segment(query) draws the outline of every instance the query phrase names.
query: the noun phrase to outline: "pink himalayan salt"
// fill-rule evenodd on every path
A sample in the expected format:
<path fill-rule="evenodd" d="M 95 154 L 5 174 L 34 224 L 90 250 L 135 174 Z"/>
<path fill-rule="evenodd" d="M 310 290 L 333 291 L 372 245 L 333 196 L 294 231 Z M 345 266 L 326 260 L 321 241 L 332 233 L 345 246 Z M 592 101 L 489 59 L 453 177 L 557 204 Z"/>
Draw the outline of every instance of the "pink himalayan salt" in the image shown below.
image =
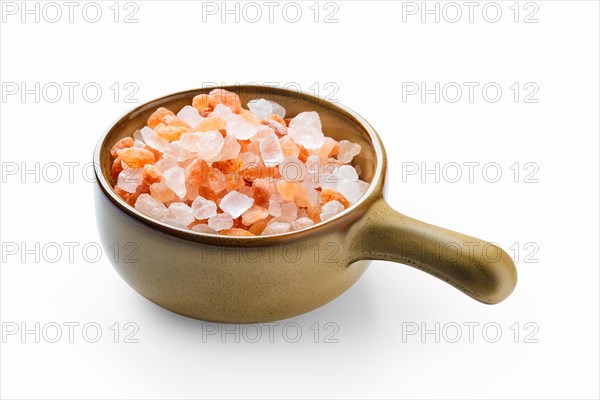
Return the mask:
<path fill-rule="evenodd" d="M 324 135 L 319 115 L 311 110 L 284 121 L 286 109 L 266 99 L 258 99 L 249 103 L 250 111 L 243 108 L 236 94 L 218 89 L 209 94 L 195 96 L 193 106 L 184 106 L 176 115 L 168 109 L 160 108 L 149 118 L 147 126 L 132 133 L 132 137 L 121 139 L 113 148 L 113 179 L 118 193 L 139 211 L 155 219 L 200 233 L 232 235 L 273 235 L 306 228 L 336 215 L 359 200 L 370 184 L 359 179 L 362 171 L 358 165 L 347 165 L 360 151 L 360 145 L 346 140 L 337 141 Z"/>

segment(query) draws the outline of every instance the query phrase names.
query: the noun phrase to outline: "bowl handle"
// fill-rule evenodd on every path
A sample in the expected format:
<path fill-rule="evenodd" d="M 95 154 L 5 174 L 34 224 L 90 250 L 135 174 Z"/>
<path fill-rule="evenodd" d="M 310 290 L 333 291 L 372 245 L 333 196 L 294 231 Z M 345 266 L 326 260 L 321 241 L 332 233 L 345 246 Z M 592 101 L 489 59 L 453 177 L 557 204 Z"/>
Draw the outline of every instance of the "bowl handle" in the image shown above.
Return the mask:
<path fill-rule="evenodd" d="M 383 198 L 373 203 L 363 217 L 352 227 L 351 240 L 353 257 L 357 260 L 384 260 L 397 262 L 415 267 L 447 282 L 471 297 L 485 304 L 497 304 L 510 295 L 516 285 L 517 275 L 515 264 L 509 255 L 499 247 L 491 243 L 459 233 L 422 222 L 406 216 L 392 209 Z"/>

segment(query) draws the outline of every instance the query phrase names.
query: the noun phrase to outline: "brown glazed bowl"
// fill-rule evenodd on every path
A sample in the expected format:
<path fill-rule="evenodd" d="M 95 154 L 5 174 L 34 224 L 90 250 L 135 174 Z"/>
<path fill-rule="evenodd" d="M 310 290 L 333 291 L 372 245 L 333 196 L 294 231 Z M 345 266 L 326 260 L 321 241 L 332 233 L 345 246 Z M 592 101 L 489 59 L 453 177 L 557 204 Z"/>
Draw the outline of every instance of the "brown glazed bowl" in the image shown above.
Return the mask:
<path fill-rule="evenodd" d="M 327 303 L 343 293 L 359 279 L 372 260 L 388 260 L 415 267 L 445 281 L 480 302 L 494 304 L 503 300 L 513 291 L 517 278 L 516 268 L 508 254 L 494 244 L 415 220 L 392 210 L 383 197 L 386 173 L 386 155 L 380 137 L 369 123 L 349 108 L 306 94 L 278 88 L 255 86 L 224 87 L 239 94 L 244 105 L 252 98 L 267 98 L 283 105 L 289 118 L 303 111 L 317 111 L 321 118 L 324 132 L 337 140 L 346 139 L 361 144 L 363 150 L 354 160 L 362 169 L 361 179 L 370 182 L 370 187 L 358 202 L 333 218 L 302 230 L 272 236 L 232 237 L 198 233 L 165 224 L 141 214 L 119 197 L 110 184 L 111 165 L 110 148 L 121 138 L 144 126 L 149 115 L 160 105 L 176 111 L 190 103 L 195 95 L 209 92 L 212 88 L 192 90 L 169 95 L 137 107 L 118 120 L 100 139 L 94 155 L 96 177 L 95 196 L 97 223 L 101 240 L 116 270 L 126 282 L 144 297 L 167 309 L 186 316 L 209 321 L 232 323 L 257 323 L 283 319 L 307 312 Z"/>

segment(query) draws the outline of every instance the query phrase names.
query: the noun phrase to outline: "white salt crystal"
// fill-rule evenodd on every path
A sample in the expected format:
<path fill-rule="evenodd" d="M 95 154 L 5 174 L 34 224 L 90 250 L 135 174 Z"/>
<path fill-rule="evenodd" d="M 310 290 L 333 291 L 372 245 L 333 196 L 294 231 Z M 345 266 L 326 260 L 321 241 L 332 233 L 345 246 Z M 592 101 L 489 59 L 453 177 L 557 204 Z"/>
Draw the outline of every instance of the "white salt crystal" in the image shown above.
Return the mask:
<path fill-rule="evenodd" d="M 295 202 L 293 202 L 287 201 L 289 202 L 284 202 L 281 206 L 281 212 L 280 219 L 283 221 L 288 222 L 292 222 L 296 220 L 297 218 L 298 208 Z"/>
<path fill-rule="evenodd" d="M 258 131 L 257 127 L 249 123 L 242 118 L 238 121 L 227 121 L 226 129 L 227 135 L 231 135 L 240 140 L 246 140 L 251 138 L 256 135 Z"/>
<path fill-rule="evenodd" d="M 362 194 L 359 187 L 358 182 L 342 180 L 338 182 L 336 190 L 339 192 L 352 204 L 356 203 L 358 201 Z"/>
<path fill-rule="evenodd" d="M 289 231 L 291 227 L 291 224 L 286 222 L 272 222 L 263 230 L 262 235 L 271 235 L 284 233 Z"/>
<path fill-rule="evenodd" d="M 201 196 L 198 196 L 192 203 L 191 207 L 194 213 L 195 218 L 199 220 L 207 219 L 212 217 L 217 214 L 217 207 L 215 202 L 211 200 L 208 200 Z"/>
<path fill-rule="evenodd" d="M 339 167 L 340 168 L 336 171 L 336 175 L 340 180 L 353 181 L 355 182 L 358 181 L 358 175 L 355 169 L 355 168 L 350 165 L 343 165 Z"/>
<path fill-rule="evenodd" d="M 271 134 L 265 138 L 260 142 L 260 150 L 264 164 L 267 166 L 274 166 L 280 163 L 283 159 L 283 153 L 278 138 L 275 134 Z"/>
<path fill-rule="evenodd" d="M 358 181 L 359 190 L 361 194 L 361 195 L 365 193 L 368 189 L 370 185 L 366 182 L 361 180 Z"/>
<path fill-rule="evenodd" d="M 219 206 L 223 211 L 229 214 L 234 218 L 237 218 L 251 207 L 254 203 L 254 199 L 249 197 L 234 190 L 226 194 L 222 199 Z"/>
<path fill-rule="evenodd" d="M 268 119 L 270 115 L 276 115 L 282 118 L 284 118 L 286 114 L 285 108 L 275 102 L 264 99 L 256 99 L 248 102 L 248 107 L 251 112 L 260 120 L 264 120 Z"/>
<path fill-rule="evenodd" d="M 161 221 L 167 223 L 177 226 L 181 227 L 185 227 L 192 223 L 195 220 L 192 209 L 184 203 L 179 202 L 175 202 L 170 204 L 168 208 L 164 212 L 162 216 Z"/>
<path fill-rule="evenodd" d="M 214 117 L 217 117 L 224 118 L 233 114 L 233 113 L 230 107 L 225 105 L 225 104 L 220 103 L 222 104 L 217 104 L 213 111 L 210 115 Z"/>
<path fill-rule="evenodd" d="M 215 234 L 218 232 L 211 228 L 210 228 L 208 224 L 197 224 L 192 227 L 191 230 L 196 232 L 203 233 Z"/>
<path fill-rule="evenodd" d="M 220 213 L 222 214 L 217 214 L 208 220 L 208 226 L 216 231 L 220 231 L 222 230 L 231 228 L 233 225 L 233 220 L 232 216 L 227 213 Z"/>
<path fill-rule="evenodd" d="M 339 151 L 337 157 L 338 160 L 347 163 L 351 162 L 354 157 L 359 154 L 361 150 L 361 145 L 353 143 L 347 140 L 341 140 L 339 143 Z"/>
<path fill-rule="evenodd" d="M 141 129 L 141 134 L 145 143 L 152 148 L 157 150 L 163 153 L 165 146 L 169 145 L 169 141 L 158 136 L 158 134 L 152 129 L 147 126 Z"/>
<path fill-rule="evenodd" d="M 169 157 L 178 161 L 178 162 L 182 162 L 195 157 L 195 154 L 190 152 L 183 146 L 181 142 L 177 140 L 170 143 L 166 146 L 163 153 L 165 157 Z"/>
<path fill-rule="evenodd" d="M 281 207 L 281 202 L 279 202 L 275 200 L 269 200 L 269 204 L 268 209 L 269 214 L 275 217 L 280 217 L 282 212 Z"/>
<path fill-rule="evenodd" d="M 174 191 L 177 196 L 181 198 L 185 196 L 186 192 L 185 175 L 185 169 L 178 166 L 174 166 L 163 172 L 163 178 L 166 184 L 170 189 Z"/>
<path fill-rule="evenodd" d="M 161 219 L 164 212 L 167 208 L 162 202 L 154 198 L 150 195 L 146 193 L 142 193 L 137 199 L 135 205 L 135 209 L 146 215 L 159 220 Z"/>
<path fill-rule="evenodd" d="M 305 228 L 314 225 L 314 223 L 310 218 L 306 217 L 301 217 L 296 220 L 297 221 L 292 222 L 292 226 L 294 230 L 297 230 Z"/>
<path fill-rule="evenodd" d="M 197 156 L 205 160 L 211 160 L 216 157 L 224 146 L 224 139 L 220 132 L 216 131 L 210 131 L 206 132 L 187 132 L 181 135 L 180 140 L 184 148 L 193 153 L 197 153 Z"/>
<path fill-rule="evenodd" d="M 306 177 L 308 172 L 305 164 L 297 158 L 292 156 L 284 158 L 279 165 L 279 171 L 283 179 L 290 182 L 298 182 L 303 181 Z"/>
<path fill-rule="evenodd" d="M 178 166 L 178 161 L 174 158 L 166 156 L 161 159 L 155 164 L 158 169 L 162 172 L 163 172 L 175 166 Z"/>
<path fill-rule="evenodd" d="M 340 181 L 339 177 L 337 176 L 335 172 L 331 173 L 325 172 L 321 174 L 321 183 L 320 185 L 322 189 L 332 189 L 336 190 L 338 182 Z"/>
<path fill-rule="evenodd" d="M 196 127 L 199 122 L 203 119 L 200 115 L 198 110 L 192 106 L 186 105 L 177 113 L 177 117 L 185 122 L 189 126 L 192 128 Z"/>
<path fill-rule="evenodd" d="M 321 220 L 323 221 L 332 217 L 338 214 L 344 210 L 345 209 L 343 205 L 339 202 L 335 200 L 329 202 L 322 206 L 320 216 Z"/>
<path fill-rule="evenodd" d="M 306 195 L 307 199 L 310 204 L 317 204 L 318 202 L 318 198 L 319 192 L 317 192 L 313 186 L 308 182 L 301 182 L 300 185 L 304 191 Z"/>
<path fill-rule="evenodd" d="M 324 144 L 325 140 L 319 115 L 313 111 L 305 112 L 299 114 L 291 120 L 288 133 L 296 143 L 303 145 L 306 149 L 315 149 L 319 148 Z"/>
<path fill-rule="evenodd" d="M 143 179 L 142 174 L 142 168 L 134 168 L 132 169 L 125 169 L 119 173 L 117 181 L 117 186 L 123 190 L 129 193 L 135 193 L 137 188 L 142 182 Z"/>

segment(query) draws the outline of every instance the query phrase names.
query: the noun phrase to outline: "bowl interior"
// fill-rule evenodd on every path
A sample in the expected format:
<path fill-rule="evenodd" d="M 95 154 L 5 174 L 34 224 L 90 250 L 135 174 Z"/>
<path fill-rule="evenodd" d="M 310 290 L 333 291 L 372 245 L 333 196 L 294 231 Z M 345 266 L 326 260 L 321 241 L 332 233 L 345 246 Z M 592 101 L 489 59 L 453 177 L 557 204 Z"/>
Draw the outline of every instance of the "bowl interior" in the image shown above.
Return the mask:
<path fill-rule="evenodd" d="M 261 86 L 237 86 L 221 86 L 239 95 L 242 101 L 242 106 L 247 109 L 247 102 L 253 99 L 263 98 L 274 101 L 282 105 L 287 111 L 286 118 L 290 118 L 304 111 L 316 111 L 321 118 L 324 134 L 339 141 L 345 139 L 361 145 L 362 149 L 360 154 L 353 159 L 353 164 L 358 164 L 361 170 L 360 179 L 372 183 L 380 171 L 383 153 L 375 132 L 366 121 L 349 109 L 345 107 L 302 92 L 277 88 Z M 95 162 L 99 163 L 100 170 L 103 178 L 100 183 L 117 198 L 120 197 L 114 192 L 111 174 L 112 159 L 111 161 L 110 150 L 117 141 L 124 137 L 132 135 L 135 130 L 143 128 L 146 124 L 148 117 L 159 107 L 165 107 L 176 113 L 186 105 L 190 105 L 194 96 L 201 93 L 209 93 L 213 88 L 205 88 L 177 93 L 152 101 L 140 106 L 128 113 L 119 120 L 109 129 L 96 150 L 96 157 Z M 357 203 L 337 216 L 343 216 L 373 191 L 371 187 Z"/>

